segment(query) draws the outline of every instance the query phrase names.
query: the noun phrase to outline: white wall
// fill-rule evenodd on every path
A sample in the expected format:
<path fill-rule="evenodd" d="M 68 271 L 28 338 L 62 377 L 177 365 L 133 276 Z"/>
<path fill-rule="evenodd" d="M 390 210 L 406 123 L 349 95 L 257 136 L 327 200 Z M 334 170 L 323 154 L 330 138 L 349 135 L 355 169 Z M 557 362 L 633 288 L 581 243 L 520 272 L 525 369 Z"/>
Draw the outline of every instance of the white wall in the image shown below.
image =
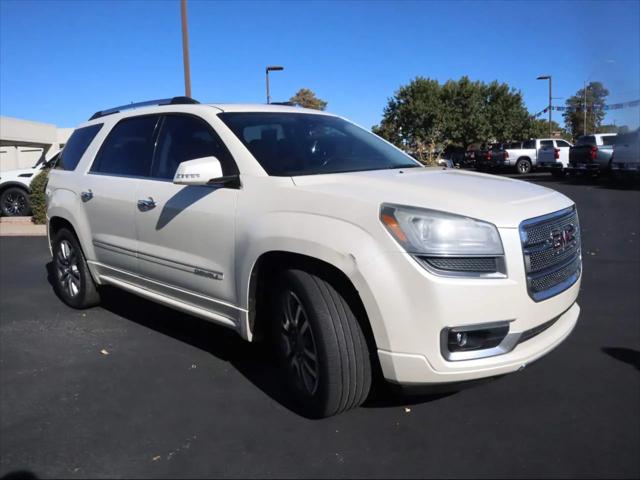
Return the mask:
<path fill-rule="evenodd" d="M 66 142 L 73 131 L 71 128 L 58 128 L 54 125 L 2 116 L 0 116 L 0 171 L 32 167 L 43 154 L 47 160 L 51 158 Z"/>

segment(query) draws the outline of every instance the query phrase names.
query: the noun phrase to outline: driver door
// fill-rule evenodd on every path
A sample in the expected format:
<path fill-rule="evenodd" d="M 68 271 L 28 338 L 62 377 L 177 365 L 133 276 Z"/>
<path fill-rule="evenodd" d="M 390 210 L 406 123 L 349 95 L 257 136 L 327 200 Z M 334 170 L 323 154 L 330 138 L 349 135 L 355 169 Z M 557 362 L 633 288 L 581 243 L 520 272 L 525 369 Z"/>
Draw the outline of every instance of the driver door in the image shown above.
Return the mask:
<path fill-rule="evenodd" d="M 239 312 L 235 284 L 235 212 L 239 190 L 234 188 L 178 185 L 173 183 L 174 173 L 181 162 L 209 156 L 217 157 L 222 165 L 224 175 L 237 174 L 237 169 L 230 154 L 211 126 L 203 118 L 185 114 L 168 114 L 163 116 L 151 170 L 151 176 L 140 180 L 138 191 L 138 207 L 135 215 L 138 234 L 138 257 L 140 274 L 152 284 L 152 288 L 163 294 L 202 308 L 214 311 L 235 323 Z"/>

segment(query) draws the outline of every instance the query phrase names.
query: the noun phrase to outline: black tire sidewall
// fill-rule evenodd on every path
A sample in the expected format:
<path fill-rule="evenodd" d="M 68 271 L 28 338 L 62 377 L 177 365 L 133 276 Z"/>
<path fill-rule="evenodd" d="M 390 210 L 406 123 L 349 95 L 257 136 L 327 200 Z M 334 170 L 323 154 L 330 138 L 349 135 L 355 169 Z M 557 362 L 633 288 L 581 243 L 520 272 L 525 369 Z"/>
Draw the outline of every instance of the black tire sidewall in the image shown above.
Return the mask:
<path fill-rule="evenodd" d="M 308 414 L 312 415 L 322 409 L 327 401 L 329 390 L 329 384 L 330 372 L 338 367 L 334 362 L 337 353 L 331 347 L 331 342 L 328 342 L 327 333 L 322 327 L 323 321 L 320 317 L 329 313 L 320 311 L 318 307 L 307 288 L 298 276 L 290 271 L 286 271 L 279 277 L 276 288 L 275 318 L 276 328 L 279 329 L 283 313 L 283 300 L 287 290 L 293 291 L 301 302 L 305 310 L 309 324 L 313 333 L 316 345 L 319 365 L 319 377 L 317 391 L 312 397 L 296 388 L 290 376 L 281 348 L 279 346 L 277 355 L 289 387 L 300 407 L 304 408 Z"/>
<path fill-rule="evenodd" d="M 96 295 L 95 290 L 95 285 L 90 273 L 81 247 L 75 235 L 67 229 L 63 228 L 56 233 L 52 242 L 53 260 L 53 281 L 56 294 L 69 306 L 80 309 L 93 305 L 96 301 L 92 297 Z M 68 294 L 59 281 L 56 270 L 56 262 L 55 258 L 63 240 L 67 240 L 75 250 L 78 258 L 78 267 L 81 283 L 79 292 L 75 297 Z"/>
<path fill-rule="evenodd" d="M 5 206 L 5 199 L 11 192 L 15 192 L 20 194 L 24 196 L 26 208 L 25 209 L 21 216 L 25 216 L 29 215 L 31 208 L 30 198 L 29 193 L 25 190 L 21 188 L 17 187 L 10 187 L 5 189 L 0 196 L 0 208 L 2 215 L 8 217 L 13 216 L 6 211 Z"/>

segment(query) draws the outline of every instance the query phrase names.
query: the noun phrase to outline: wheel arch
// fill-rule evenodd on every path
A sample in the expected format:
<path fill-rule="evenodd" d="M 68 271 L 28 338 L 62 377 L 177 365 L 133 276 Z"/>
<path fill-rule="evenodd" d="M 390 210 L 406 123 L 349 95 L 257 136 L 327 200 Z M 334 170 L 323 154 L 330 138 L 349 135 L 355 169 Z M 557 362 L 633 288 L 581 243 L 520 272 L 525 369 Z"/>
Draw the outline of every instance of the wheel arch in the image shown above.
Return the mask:
<path fill-rule="evenodd" d="M 270 287 L 273 278 L 280 272 L 286 269 L 297 268 L 317 275 L 330 283 L 342 294 L 354 313 L 362 329 L 368 344 L 374 369 L 379 369 L 376 340 L 366 307 L 356 286 L 350 277 L 340 268 L 329 261 L 298 252 L 279 250 L 270 250 L 262 253 L 253 264 L 249 278 L 246 325 L 247 337 L 259 339 L 265 336 L 269 320 L 267 316 L 269 311 Z"/>

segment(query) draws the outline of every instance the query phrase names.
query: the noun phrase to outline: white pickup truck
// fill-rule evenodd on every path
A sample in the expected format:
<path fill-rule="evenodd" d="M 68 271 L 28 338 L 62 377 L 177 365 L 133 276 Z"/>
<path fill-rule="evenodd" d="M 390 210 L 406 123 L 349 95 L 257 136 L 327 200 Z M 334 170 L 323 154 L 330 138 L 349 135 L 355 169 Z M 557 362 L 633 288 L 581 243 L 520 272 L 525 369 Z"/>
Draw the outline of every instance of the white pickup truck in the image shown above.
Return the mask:
<path fill-rule="evenodd" d="M 516 171 L 521 174 L 528 174 L 534 167 L 539 168 L 539 156 L 542 149 L 548 147 L 553 148 L 557 146 L 557 142 L 561 142 L 568 143 L 563 140 L 549 139 L 531 139 L 526 141 L 509 145 L 505 151 L 503 165 L 508 166 L 515 167 Z M 567 163 L 568 161 L 568 151 L 569 143 L 566 147 Z"/>
<path fill-rule="evenodd" d="M 361 405 L 367 397 L 376 370 L 388 381 L 404 385 L 451 383 L 501 375 L 521 369 L 558 346 L 574 329 L 580 310 L 577 304 L 582 264 L 578 216 L 575 203 L 562 194 L 531 183 L 456 169 L 426 168 L 389 143 L 341 117 L 314 110 L 272 105 L 201 104 L 180 96 L 151 106 L 131 105 L 98 112 L 71 135 L 47 184 L 48 232 L 53 259 L 53 285 L 60 298 L 74 308 L 87 308 L 100 302 L 100 285 L 115 286 L 231 329 L 248 341 L 268 340 L 280 357 L 282 374 L 306 414 L 320 418 Z"/>
<path fill-rule="evenodd" d="M 553 145 L 547 145 L 541 148 L 538 153 L 538 169 L 544 171 L 549 171 L 555 176 L 564 176 L 569 166 L 569 159 L 570 149 L 574 145 L 563 139 L 553 139 Z"/>

